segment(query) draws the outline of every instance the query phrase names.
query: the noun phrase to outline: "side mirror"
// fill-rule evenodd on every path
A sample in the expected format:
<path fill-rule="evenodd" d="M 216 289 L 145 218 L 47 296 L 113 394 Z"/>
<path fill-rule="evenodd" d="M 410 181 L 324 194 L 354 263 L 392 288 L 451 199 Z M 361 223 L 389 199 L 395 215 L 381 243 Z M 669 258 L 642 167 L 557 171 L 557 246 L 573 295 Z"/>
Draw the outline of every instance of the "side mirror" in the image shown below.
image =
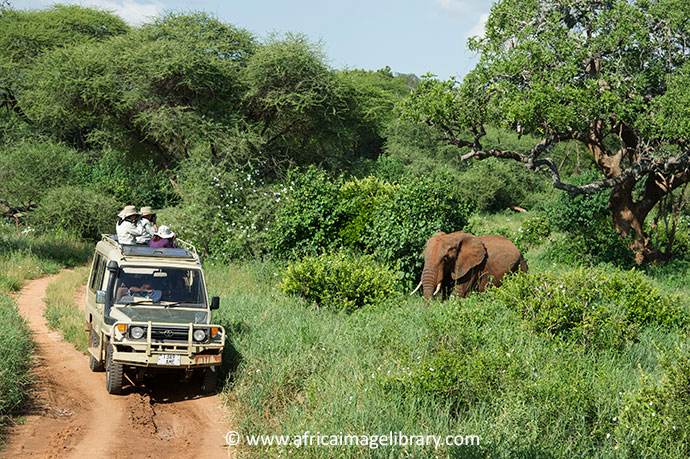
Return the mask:
<path fill-rule="evenodd" d="M 102 290 L 98 290 L 96 293 L 96 300 L 95 300 L 97 304 L 105 304 L 106 292 Z"/>
<path fill-rule="evenodd" d="M 210 307 L 211 310 L 217 310 L 219 309 L 219 305 L 220 299 L 218 296 L 214 296 L 213 298 L 212 296 Z"/>

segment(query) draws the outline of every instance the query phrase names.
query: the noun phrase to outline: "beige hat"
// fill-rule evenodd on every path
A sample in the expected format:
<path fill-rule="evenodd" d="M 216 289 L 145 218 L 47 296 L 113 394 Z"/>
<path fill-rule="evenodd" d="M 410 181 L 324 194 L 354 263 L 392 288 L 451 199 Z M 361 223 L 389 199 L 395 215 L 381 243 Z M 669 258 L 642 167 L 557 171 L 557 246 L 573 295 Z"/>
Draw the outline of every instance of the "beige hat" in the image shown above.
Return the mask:
<path fill-rule="evenodd" d="M 155 234 L 160 237 L 164 239 L 169 239 L 175 237 L 175 234 L 171 231 L 169 227 L 165 225 L 161 225 L 158 229 L 158 230 Z"/>
<path fill-rule="evenodd" d="M 139 214 L 136 209 L 134 205 L 129 205 L 124 207 L 122 211 L 118 214 L 118 217 L 123 218 L 125 218 L 132 215 L 137 215 Z"/>
<path fill-rule="evenodd" d="M 151 207 L 147 206 L 141 208 L 140 213 L 142 215 L 151 215 L 155 213 Z"/>

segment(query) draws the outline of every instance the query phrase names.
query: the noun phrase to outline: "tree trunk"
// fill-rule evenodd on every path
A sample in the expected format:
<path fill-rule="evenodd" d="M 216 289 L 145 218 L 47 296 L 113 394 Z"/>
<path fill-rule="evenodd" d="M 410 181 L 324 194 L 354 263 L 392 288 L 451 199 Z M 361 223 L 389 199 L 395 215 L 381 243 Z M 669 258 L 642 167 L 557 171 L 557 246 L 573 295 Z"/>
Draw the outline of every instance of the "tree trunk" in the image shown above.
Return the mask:
<path fill-rule="evenodd" d="M 635 261 L 639 265 L 645 262 L 666 262 L 670 257 L 670 253 L 665 253 L 654 247 L 652 239 L 649 234 L 644 231 L 644 221 L 649 213 L 660 199 L 664 196 L 664 192 L 660 189 L 653 176 L 648 176 L 645 182 L 645 192 L 643 198 L 636 203 L 633 198 L 633 190 L 637 181 L 632 179 L 610 189 L 609 206 L 614 227 L 621 237 L 630 239 L 629 247 L 635 256 Z M 621 174 L 621 162 L 627 151 L 623 149 L 615 154 L 608 154 L 602 144 L 596 140 L 587 145 L 597 164 L 607 178 L 615 178 Z M 629 146 L 627 154 L 632 155 L 633 143 L 623 135 L 624 139 Z M 592 132 L 592 139 L 596 138 L 598 132 Z"/>

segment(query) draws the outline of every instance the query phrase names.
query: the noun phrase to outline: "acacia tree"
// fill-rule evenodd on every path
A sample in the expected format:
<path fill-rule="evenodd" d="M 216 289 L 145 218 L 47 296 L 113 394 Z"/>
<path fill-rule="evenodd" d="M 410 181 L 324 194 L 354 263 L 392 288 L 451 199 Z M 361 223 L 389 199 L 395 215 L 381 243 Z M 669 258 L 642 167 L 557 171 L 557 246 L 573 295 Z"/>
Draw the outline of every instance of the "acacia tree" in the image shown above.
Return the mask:
<path fill-rule="evenodd" d="M 673 191 L 684 187 L 690 180 L 690 24 L 690 3 L 684 0 L 502 0 L 495 4 L 487 21 L 485 37 L 469 39 L 470 48 L 481 54 L 478 66 L 459 83 L 454 80 L 443 82 L 427 77 L 402 108 L 404 117 L 427 123 L 442 132 L 446 141 L 469 149 L 462 159 L 495 157 L 516 160 L 535 171 L 545 171 L 551 175 L 554 187 L 574 195 L 610 190 L 609 204 L 615 229 L 624 237 L 629 237 L 637 262 L 667 260 L 671 252 L 671 243 L 663 249 L 655 245 L 645 221 L 656 206 L 662 213 L 673 205 Z M 564 183 L 549 152 L 558 142 L 578 142 L 591 154 L 603 178 L 581 186 Z M 527 153 L 483 147 L 486 126 L 490 124 L 508 127 L 537 136 L 541 140 Z M 669 235 L 672 242 L 675 225 L 671 225 Z"/>
<path fill-rule="evenodd" d="M 122 19 L 108 12 L 72 5 L 56 5 L 40 11 L 23 11 L 10 8 L 9 2 L 0 2 L 0 107 L 4 106 L 12 110 L 28 123 L 33 122 L 24 112 L 18 100 L 26 82 L 26 73 L 37 59 L 48 51 L 81 43 L 93 43 L 126 33 L 129 28 Z"/>

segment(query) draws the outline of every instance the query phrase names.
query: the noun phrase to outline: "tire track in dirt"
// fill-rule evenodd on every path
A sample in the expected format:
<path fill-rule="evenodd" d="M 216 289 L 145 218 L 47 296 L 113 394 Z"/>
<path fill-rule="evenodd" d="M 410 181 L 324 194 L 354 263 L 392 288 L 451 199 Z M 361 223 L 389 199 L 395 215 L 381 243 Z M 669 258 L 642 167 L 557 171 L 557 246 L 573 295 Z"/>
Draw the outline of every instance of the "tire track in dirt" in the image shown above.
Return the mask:
<path fill-rule="evenodd" d="M 109 395 L 105 388 L 105 373 L 92 373 L 88 367 L 88 357 L 75 350 L 72 345 L 63 341 L 59 332 L 48 329 L 43 313 L 45 306 L 45 289 L 58 276 L 50 276 L 31 281 L 22 290 L 17 300 L 20 313 L 26 318 L 36 344 L 34 376 L 36 380 L 36 390 L 24 412 L 26 421 L 5 431 L 6 446 L 0 453 L 1 458 L 29 457 L 54 458 L 171 458 L 228 458 L 229 454 L 223 437 L 228 429 L 219 396 L 200 397 L 197 385 L 164 375 L 135 388 L 129 387 L 123 396 Z M 74 295 L 80 310 L 84 308 L 84 289 L 80 288 Z"/>

